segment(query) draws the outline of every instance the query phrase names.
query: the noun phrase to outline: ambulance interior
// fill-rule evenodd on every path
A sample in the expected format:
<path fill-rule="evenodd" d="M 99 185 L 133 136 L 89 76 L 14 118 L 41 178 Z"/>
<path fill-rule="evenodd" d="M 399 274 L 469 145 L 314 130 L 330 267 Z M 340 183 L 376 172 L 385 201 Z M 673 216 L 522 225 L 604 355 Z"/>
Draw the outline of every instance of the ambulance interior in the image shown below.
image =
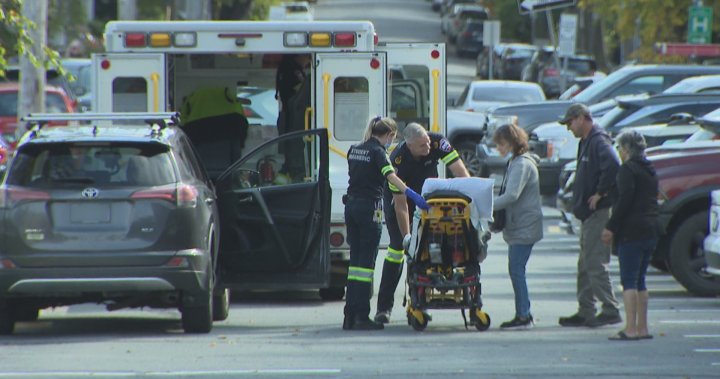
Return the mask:
<path fill-rule="evenodd" d="M 283 133 L 278 130 L 279 103 L 276 97 L 276 72 L 283 54 L 168 54 L 166 74 L 168 79 L 167 98 L 167 110 L 180 111 L 184 102 L 197 90 L 210 87 L 224 87 L 235 93 L 248 124 L 244 147 L 240 148 L 221 134 L 199 145 L 193 141 L 210 175 L 214 179 L 241 156 L 246 155 L 257 147 Z M 255 186 L 311 181 L 317 168 L 317 160 L 313 155 L 312 142 L 285 141 L 267 145 L 244 163 L 242 170 L 235 170 L 239 176 L 233 180 Z M 408 122 L 418 122 L 427 128 L 429 123 L 429 71 L 425 65 L 391 65 L 388 69 L 388 116 L 395 118 L 401 130 Z M 334 77 L 332 83 L 334 115 L 332 135 L 338 140 L 361 141 L 369 119 L 376 115 L 368 115 L 368 80 L 362 76 Z M 300 91 L 308 91 L 306 97 L 291 105 L 295 114 L 286 121 L 285 131 L 302 131 L 314 115 L 305 110 L 313 105 L 314 90 L 312 84 L 315 80 L 312 68 L 308 67 L 306 81 Z M 114 108 L 126 111 L 146 111 L 131 104 L 147 104 L 150 83 L 143 81 L 137 85 L 113 86 Z M 116 78 L 132 84 L 132 78 Z"/>

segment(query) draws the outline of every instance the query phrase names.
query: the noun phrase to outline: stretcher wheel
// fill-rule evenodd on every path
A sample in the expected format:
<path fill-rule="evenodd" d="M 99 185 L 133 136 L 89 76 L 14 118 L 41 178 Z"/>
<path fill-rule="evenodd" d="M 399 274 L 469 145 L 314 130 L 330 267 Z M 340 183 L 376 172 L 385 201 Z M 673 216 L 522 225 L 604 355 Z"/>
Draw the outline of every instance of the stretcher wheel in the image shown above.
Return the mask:
<path fill-rule="evenodd" d="M 471 315 L 472 322 L 475 326 L 477 330 L 481 331 L 485 331 L 489 329 L 491 322 L 490 315 L 480 309 L 474 309 Z"/>
<path fill-rule="evenodd" d="M 423 331 L 427 327 L 429 320 L 429 315 L 426 313 L 416 309 L 409 308 L 407 314 L 408 319 L 408 323 L 412 326 L 414 330 L 419 331 Z"/>

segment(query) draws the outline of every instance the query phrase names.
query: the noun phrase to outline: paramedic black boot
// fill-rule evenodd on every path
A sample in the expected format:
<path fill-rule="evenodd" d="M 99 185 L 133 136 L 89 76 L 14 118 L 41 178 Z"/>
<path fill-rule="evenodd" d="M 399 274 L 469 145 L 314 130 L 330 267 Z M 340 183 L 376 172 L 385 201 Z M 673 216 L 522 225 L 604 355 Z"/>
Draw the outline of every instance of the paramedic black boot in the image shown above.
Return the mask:
<path fill-rule="evenodd" d="M 355 318 L 350 326 L 349 330 L 379 330 L 384 329 L 384 325 L 382 323 L 378 323 L 372 320 L 367 317 L 355 317 Z"/>

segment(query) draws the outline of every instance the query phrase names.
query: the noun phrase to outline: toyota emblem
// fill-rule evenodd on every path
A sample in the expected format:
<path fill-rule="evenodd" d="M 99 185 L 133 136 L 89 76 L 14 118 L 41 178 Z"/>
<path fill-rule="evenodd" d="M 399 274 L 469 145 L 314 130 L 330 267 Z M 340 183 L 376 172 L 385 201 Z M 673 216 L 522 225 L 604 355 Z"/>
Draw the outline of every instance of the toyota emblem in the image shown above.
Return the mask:
<path fill-rule="evenodd" d="M 99 190 L 95 188 L 90 187 L 84 189 L 81 194 L 83 198 L 95 198 L 98 196 L 99 192 Z"/>

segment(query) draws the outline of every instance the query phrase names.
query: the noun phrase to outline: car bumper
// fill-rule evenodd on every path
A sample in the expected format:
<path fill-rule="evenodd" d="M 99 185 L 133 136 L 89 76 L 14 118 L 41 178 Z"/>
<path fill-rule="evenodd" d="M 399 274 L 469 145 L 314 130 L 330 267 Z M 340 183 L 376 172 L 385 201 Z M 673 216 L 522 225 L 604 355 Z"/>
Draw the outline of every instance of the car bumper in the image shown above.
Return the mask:
<path fill-rule="evenodd" d="M 156 293 L 206 292 L 209 281 L 207 277 L 210 260 L 209 255 L 197 249 L 189 249 L 178 252 L 174 257 L 179 259 L 172 259 L 162 266 L 134 266 L 130 265 L 110 267 L 6 267 L 0 268 L 0 298 L 39 298 L 46 299 L 83 298 L 106 299 L 117 297 Z"/>

